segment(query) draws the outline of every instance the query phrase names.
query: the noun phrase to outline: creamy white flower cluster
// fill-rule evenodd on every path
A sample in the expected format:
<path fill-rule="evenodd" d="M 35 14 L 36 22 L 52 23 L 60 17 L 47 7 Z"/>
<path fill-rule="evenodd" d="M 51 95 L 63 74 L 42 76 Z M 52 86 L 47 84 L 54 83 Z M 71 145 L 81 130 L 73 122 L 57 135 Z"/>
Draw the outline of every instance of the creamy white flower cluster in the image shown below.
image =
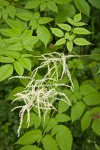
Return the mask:
<path fill-rule="evenodd" d="M 55 109 L 56 111 L 56 109 L 53 104 L 57 100 L 61 100 L 65 102 L 69 105 L 71 105 L 71 103 L 68 98 L 67 95 L 62 92 L 57 91 L 57 87 L 68 87 L 72 89 L 73 91 L 74 87 L 71 77 L 70 72 L 67 65 L 67 58 L 76 57 L 72 55 L 68 55 L 60 54 L 56 52 L 52 53 L 50 53 L 42 55 L 41 60 L 40 58 L 41 62 L 40 66 L 33 70 L 33 74 L 31 79 L 29 76 L 30 81 L 28 85 L 26 87 L 24 91 L 20 92 L 15 95 L 17 98 L 12 101 L 20 101 L 24 102 L 24 105 L 15 107 L 13 110 L 18 109 L 16 108 L 21 108 L 20 113 L 19 111 L 20 120 L 20 124 L 18 130 L 18 137 L 20 134 L 20 130 L 22 126 L 24 113 L 27 112 L 27 124 L 29 127 L 30 121 L 30 112 L 34 107 L 37 108 L 39 116 L 41 116 L 41 110 L 44 114 L 44 120 L 48 110 Z M 42 77 L 44 78 L 36 80 L 35 78 L 39 70 L 43 68 L 47 68 L 47 73 Z M 62 79 L 65 74 L 67 76 L 69 80 L 71 85 L 61 84 L 60 85 L 57 81 Z M 59 74 L 59 70 L 60 66 L 62 69 L 60 73 Z M 27 77 L 17 77 L 20 78 L 29 78 Z"/>

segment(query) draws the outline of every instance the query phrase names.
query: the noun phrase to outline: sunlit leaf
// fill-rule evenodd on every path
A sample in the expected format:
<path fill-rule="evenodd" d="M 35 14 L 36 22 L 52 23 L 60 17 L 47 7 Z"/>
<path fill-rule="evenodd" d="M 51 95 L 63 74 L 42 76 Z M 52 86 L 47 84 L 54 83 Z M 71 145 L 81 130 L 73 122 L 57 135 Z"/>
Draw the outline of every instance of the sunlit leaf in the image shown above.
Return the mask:
<path fill-rule="evenodd" d="M 7 64 L 0 67 L 0 81 L 2 81 L 7 78 L 11 76 L 13 72 L 13 66 L 9 64 Z"/>

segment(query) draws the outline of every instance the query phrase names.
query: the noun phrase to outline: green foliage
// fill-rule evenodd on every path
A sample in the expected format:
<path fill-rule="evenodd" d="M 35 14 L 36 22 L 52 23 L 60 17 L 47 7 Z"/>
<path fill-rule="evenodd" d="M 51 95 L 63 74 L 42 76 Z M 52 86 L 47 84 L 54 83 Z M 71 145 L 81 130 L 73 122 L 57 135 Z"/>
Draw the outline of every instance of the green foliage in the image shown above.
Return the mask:
<path fill-rule="evenodd" d="M 79 149 L 84 150 L 100 150 L 100 144 L 99 140 L 100 132 L 100 60 L 100 31 L 99 33 L 100 26 L 99 22 L 100 18 L 100 0 L 23 0 L 0 0 L 0 74 L 0 116 L 1 120 L 0 125 L 1 126 L 0 133 L 0 145 L 1 150 L 7 149 L 8 150 L 50 150 L 75 150 Z M 55 100 L 52 99 L 52 92 L 48 105 L 45 99 L 46 106 L 52 104 L 49 108 L 53 106 L 56 109 L 46 109 L 42 109 L 39 116 L 39 108 L 44 107 L 39 103 L 38 106 L 34 103 L 33 109 L 25 96 L 23 101 L 17 98 L 17 94 L 27 90 L 28 93 L 32 90 L 31 83 L 34 85 L 35 81 L 43 81 L 36 84 L 43 88 L 47 88 L 45 95 L 52 89 L 56 89 L 59 93 L 63 93 L 64 95 L 55 94 Z M 26 104 L 20 112 L 19 117 L 22 116 L 19 124 L 22 125 L 21 137 L 17 138 L 18 120 L 18 111 L 10 112 L 13 107 L 21 109 L 24 101 Z M 65 95 L 71 104 L 70 107 L 63 97 Z M 14 98 L 17 105 L 10 103 Z M 42 96 L 39 95 L 39 101 L 37 102 L 42 102 Z M 38 91 L 38 87 L 36 85 L 34 92 Z M 61 63 L 57 63 L 59 59 Z M 30 98 L 33 102 L 31 94 Z M 18 105 L 21 101 L 21 106 Z M 41 79 L 48 79 L 44 81 Z M 26 109 L 27 113 L 24 115 Z"/>

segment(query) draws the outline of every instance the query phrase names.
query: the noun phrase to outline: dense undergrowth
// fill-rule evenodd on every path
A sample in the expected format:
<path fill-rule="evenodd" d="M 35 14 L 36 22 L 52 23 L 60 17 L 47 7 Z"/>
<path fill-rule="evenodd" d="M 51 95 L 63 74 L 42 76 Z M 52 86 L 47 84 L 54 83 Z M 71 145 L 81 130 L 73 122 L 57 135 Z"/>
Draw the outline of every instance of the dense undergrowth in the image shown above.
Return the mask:
<path fill-rule="evenodd" d="M 99 24 L 100 16 L 100 1 L 90 0 L 34 0 L 0 0 L 0 94 L 0 150 L 76 150 L 100 150 L 100 74 L 100 22 Z"/>

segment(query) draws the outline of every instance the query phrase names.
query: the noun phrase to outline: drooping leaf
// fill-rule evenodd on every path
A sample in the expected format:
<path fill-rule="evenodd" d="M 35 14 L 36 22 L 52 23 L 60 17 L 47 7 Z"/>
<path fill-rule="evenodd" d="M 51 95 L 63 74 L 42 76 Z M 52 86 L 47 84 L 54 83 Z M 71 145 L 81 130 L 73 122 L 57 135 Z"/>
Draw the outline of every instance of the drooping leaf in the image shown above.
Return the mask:
<path fill-rule="evenodd" d="M 71 31 L 71 26 L 67 24 L 61 23 L 63 24 L 57 24 L 60 28 L 67 31 Z"/>
<path fill-rule="evenodd" d="M 55 45 L 60 45 L 65 44 L 66 40 L 65 38 L 63 38 L 59 39 L 58 41 L 56 41 Z"/>
<path fill-rule="evenodd" d="M 19 63 L 25 68 L 30 71 L 31 71 L 31 60 L 28 58 L 24 58 L 22 57 L 18 59 Z"/>
<path fill-rule="evenodd" d="M 78 34 L 90 34 L 91 32 L 86 29 L 81 27 L 78 27 L 73 29 L 73 33 Z"/>
<path fill-rule="evenodd" d="M 100 9 L 100 0 L 88 0 L 91 5 L 99 9 Z"/>
<path fill-rule="evenodd" d="M 45 47 L 46 47 L 50 40 L 51 35 L 50 34 L 49 30 L 45 27 L 43 26 L 39 26 L 37 29 L 37 35 L 40 40 L 44 43 Z"/>
<path fill-rule="evenodd" d="M 82 118 L 81 122 L 81 126 L 83 132 L 84 131 L 90 126 L 92 120 L 91 111 L 87 111 Z"/>
<path fill-rule="evenodd" d="M 92 124 L 92 128 L 95 133 L 100 136 L 100 119 L 95 119 Z"/>
<path fill-rule="evenodd" d="M 25 134 L 20 137 L 16 143 L 17 144 L 25 145 L 32 144 L 36 142 L 40 142 L 42 138 L 42 132 L 39 130 L 31 130 L 33 131 L 29 131 L 25 133 Z"/>
<path fill-rule="evenodd" d="M 73 48 L 73 42 L 71 41 L 69 41 L 65 44 L 67 44 L 67 48 L 69 52 L 72 52 Z"/>
<path fill-rule="evenodd" d="M 56 142 L 51 136 L 47 134 L 43 139 L 42 141 L 44 149 L 45 150 L 58 150 L 58 147 Z"/>
<path fill-rule="evenodd" d="M 82 115 L 85 109 L 85 104 L 82 102 L 78 102 L 72 107 L 71 112 L 71 118 L 72 122 L 73 122 L 80 118 Z"/>
<path fill-rule="evenodd" d="M 75 38 L 74 41 L 75 44 L 81 46 L 87 45 L 91 45 L 91 43 L 85 39 L 83 38 Z"/>
<path fill-rule="evenodd" d="M 7 78 L 11 76 L 13 72 L 13 66 L 9 64 L 7 64 L 0 67 L 0 81 L 2 81 Z"/>
<path fill-rule="evenodd" d="M 53 34 L 58 37 L 63 37 L 64 34 L 62 30 L 57 28 L 50 28 Z"/>
<path fill-rule="evenodd" d="M 90 12 L 90 7 L 86 0 L 74 0 L 75 4 L 77 8 L 78 10 L 79 8 L 79 11 L 83 13 L 88 16 L 89 16 Z"/>
<path fill-rule="evenodd" d="M 42 149 L 37 147 L 37 146 L 32 145 L 29 145 L 25 146 L 19 149 L 22 150 L 42 150 Z"/>
<path fill-rule="evenodd" d="M 61 150 L 71 150 L 72 146 L 72 137 L 71 132 L 66 126 L 62 125 L 58 125 L 57 127 L 56 125 L 57 129 L 56 139 Z"/>
<path fill-rule="evenodd" d="M 89 93 L 91 94 L 87 95 L 83 98 L 84 102 L 88 105 L 95 105 L 100 104 L 100 94 L 96 92 L 97 93 L 93 92 L 95 93 Z"/>
<path fill-rule="evenodd" d="M 57 114 L 55 118 L 56 118 L 58 122 L 66 122 L 70 120 L 70 117 L 68 115 L 64 114 Z"/>
<path fill-rule="evenodd" d="M 22 64 L 17 61 L 15 61 L 14 64 L 14 68 L 18 74 L 18 75 L 22 76 L 24 72 L 24 69 L 22 65 L 20 65 Z"/>

